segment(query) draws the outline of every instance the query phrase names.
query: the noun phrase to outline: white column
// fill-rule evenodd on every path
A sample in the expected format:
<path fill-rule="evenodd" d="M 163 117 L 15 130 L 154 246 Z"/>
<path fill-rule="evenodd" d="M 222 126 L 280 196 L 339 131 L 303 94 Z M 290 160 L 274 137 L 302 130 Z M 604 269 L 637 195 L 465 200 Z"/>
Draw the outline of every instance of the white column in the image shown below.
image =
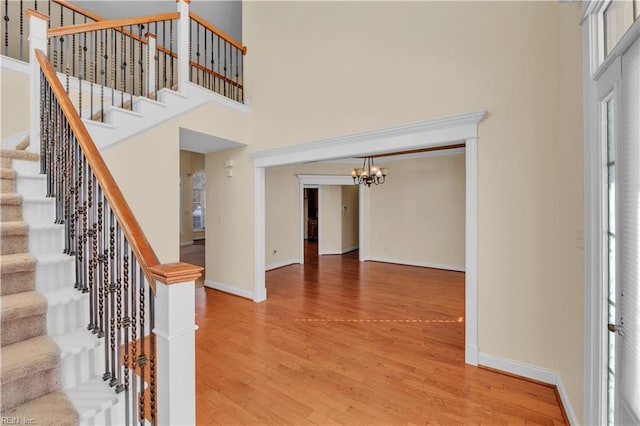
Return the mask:
<path fill-rule="evenodd" d="M 254 302 L 260 302 L 266 300 L 265 267 L 266 262 L 265 257 L 266 241 L 265 237 L 266 233 L 266 229 L 265 216 L 266 212 L 265 191 L 265 168 L 257 167 L 254 170 L 254 225 L 255 229 L 254 252 L 255 260 L 254 283 L 254 294 L 253 298 Z"/>
<path fill-rule="evenodd" d="M 156 91 L 155 85 L 157 69 L 156 71 L 156 63 L 155 59 L 157 55 L 157 42 L 156 35 L 151 33 L 147 33 L 146 36 L 148 42 L 147 45 L 148 70 L 147 71 L 147 97 Z"/>
<path fill-rule="evenodd" d="M 190 33 L 189 0 L 177 0 L 177 6 L 180 16 L 178 24 L 178 48 L 177 46 L 178 62 L 178 91 L 183 92 L 189 79 L 190 59 L 189 55 Z"/>
<path fill-rule="evenodd" d="M 467 139 L 465 148 L 466 166 L 466 238 L 465 261 L 465 357 L 465 363 L 472 365 L 478 365 L 478 330 L 477 326 L 478 320 L 478 291 L 477 287 L 478 253 L 478 163 L 477 138 Z"/>
<path fill-rule="evenodd" d="M 47 32 L 47 24 L 49 17 L 38 12 L 32 9 L 28 9 L 26 15 L 29 21 L 29 51 L 30 73 L 30 84 L 29 88 L 30 108 L 29 124 L 30 128 L 30 143 L 27 149 L 28 151 L 40 153 L 40 104 L 39 100 L 41 99 L 40 88 L 41 73 L 39 64 L 35 55 L 36 50 L 40 50 L 47 54 L 47 45 L 48 41 Z"/>
<path fill-rule="evenodd" d="M 195 406 L 195 332 L 197 328 L 195 324 L 195 281 L 202 271 L 202 267 L 181 263 L 177 263 L 150 268 L 156 279 L 155 319 L 156 323 L 153 332 L 157 337 L 157 392 L 158 424 L 185 425 L 195 424 L 196 415 Z"/>

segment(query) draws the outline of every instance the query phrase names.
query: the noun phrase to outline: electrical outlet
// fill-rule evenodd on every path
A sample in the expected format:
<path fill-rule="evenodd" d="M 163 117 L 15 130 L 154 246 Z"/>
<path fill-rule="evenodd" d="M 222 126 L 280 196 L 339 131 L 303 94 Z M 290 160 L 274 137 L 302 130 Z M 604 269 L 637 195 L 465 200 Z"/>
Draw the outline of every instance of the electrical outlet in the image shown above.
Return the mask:
<path fill-rule="evenodd" d="M 584 235 L 582 230 L 577 229 L 575 232 L 576 247 L 580 249 L 584 249 Z"/>

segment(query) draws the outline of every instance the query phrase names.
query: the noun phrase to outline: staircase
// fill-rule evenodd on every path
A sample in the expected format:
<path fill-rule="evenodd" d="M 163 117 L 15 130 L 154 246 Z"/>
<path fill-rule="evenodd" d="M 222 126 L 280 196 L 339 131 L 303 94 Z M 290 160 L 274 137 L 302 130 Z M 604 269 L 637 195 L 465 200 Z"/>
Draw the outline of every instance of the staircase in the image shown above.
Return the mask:
<path fill-rule="evenodd" d="M 114 416 L 110 409 L 119 402 L 117 396 L 99 376 L 102 348 L 101 341 L 85 329 L 88 321 L 87 296 L 73 288 L 73 258 L 62 253 L 64 245 L 64 226 L 54 224 L 54 201 L 45 197 L 45 177 L 38 174 L 38 156 L 24 151 L 3 150 L 1 154 L 2 164 L 2 184 L 0 198 L 2 213 L 1 231 L 2 285 L 0 291 L 1 345 L 2 417 L 30 419 L 37 424 L 71 425 L 76 424 L 106 424 L 106 420 Z"/>

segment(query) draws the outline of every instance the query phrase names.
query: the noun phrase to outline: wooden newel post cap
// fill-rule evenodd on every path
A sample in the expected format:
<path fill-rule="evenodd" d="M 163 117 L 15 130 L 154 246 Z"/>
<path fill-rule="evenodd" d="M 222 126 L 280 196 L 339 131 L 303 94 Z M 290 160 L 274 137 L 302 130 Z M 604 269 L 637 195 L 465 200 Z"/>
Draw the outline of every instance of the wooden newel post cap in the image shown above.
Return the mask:
<path fill-rule="evenodd" d="M 150 272 L 155 279 L 167 285 L 185 282 L 194 281 L 200 277 L 204 268 L 203 267 L 182 262 L 178 262 L 176 263 L 170 263 L 154 266 L 149 268 Z"/>
<path fill-rule="evenodd" d="M 49 21 L 50 17 L 32 8 L 28 8 L 26 11 L 25 16 L 28 18 L 32 17 L 32 16 L 40 19 L 45 21 Z"/>

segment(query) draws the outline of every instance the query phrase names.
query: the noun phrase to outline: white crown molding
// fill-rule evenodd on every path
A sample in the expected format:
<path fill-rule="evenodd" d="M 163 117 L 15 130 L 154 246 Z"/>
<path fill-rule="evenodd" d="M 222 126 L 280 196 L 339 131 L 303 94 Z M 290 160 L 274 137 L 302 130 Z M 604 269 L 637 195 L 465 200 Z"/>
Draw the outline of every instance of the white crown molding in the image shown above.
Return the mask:
<path fill-rule="evenodd" d="M 394 126 L 338 137 L 280 147 L 251 153 L 250 157 L 254 159 L 254 167 L 268 167 L 312 161 L 321 161 L 349 157 L 378 154 L 388 152 L 441 146 L 455 142 L 460 142 L 477 137 L 477 126 L 486 114 L 487 110 L 480 110 L 461 114 Z"/>

